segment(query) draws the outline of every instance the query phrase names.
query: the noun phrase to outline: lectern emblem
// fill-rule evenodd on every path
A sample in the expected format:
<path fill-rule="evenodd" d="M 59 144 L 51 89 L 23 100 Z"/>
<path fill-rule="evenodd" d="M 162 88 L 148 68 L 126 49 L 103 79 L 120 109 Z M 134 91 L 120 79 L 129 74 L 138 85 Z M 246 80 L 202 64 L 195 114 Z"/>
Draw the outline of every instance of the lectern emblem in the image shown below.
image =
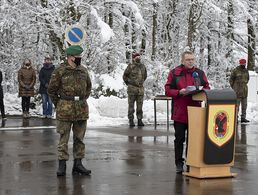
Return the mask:
<path fill-rule="evenodd" d="M 215 134 L 216 136 L 222 138 L 226 135 L 227 131 L 227 122 L 228 116 L 227 118 L 227 113 L 223 112 L 218 112 L 215 116 L 215 129 L 214 127 Z"/>
<path fill-rule="evenodd" d="M 212 142 L 219 147 L 220 147 L 227 143 L 232 137 L 234 133 L 235 125 L 234 126 L 235 120 L 235 105 L 209 105 L 208 122 L 208 136 L 211 141 Z"/>

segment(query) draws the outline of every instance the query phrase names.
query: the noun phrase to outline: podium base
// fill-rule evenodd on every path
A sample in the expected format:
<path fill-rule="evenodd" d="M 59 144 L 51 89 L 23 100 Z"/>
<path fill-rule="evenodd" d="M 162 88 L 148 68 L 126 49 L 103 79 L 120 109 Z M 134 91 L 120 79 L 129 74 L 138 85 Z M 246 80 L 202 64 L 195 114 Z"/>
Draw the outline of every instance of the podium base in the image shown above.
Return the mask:
<path fill-rule="evenodd" d="M 201 179 L 210 178 L 221 178 L 234 177 L 238 174 L 234 173 L 231 173 L 230 171 L 230 167 L 196 167 L 190 166 L 189 168 L 189 172 L 183 172 L 183 175 L 187 176 Z"/>

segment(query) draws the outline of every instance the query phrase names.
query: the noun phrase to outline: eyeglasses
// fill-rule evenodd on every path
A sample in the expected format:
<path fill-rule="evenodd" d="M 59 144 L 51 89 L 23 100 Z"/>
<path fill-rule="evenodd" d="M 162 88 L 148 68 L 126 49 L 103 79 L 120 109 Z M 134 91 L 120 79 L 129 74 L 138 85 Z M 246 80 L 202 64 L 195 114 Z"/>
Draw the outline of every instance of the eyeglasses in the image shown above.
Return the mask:
<path fill-rule="evenodd" d="M 192 58 L 186 58 L 185 61 L 194 61 L 196 59 Z"/>

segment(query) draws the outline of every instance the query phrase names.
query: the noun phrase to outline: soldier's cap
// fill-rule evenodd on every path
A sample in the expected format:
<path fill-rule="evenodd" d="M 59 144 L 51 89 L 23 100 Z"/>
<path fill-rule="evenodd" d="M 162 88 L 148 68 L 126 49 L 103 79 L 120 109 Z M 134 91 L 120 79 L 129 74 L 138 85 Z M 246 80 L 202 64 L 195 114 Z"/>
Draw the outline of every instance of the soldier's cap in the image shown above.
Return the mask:
<path fill-rule="evenodd" d="M 239 62 L 240 65 L 245 65 L 246 64 L 246 60 L 244 59 L 240 59 Z"/>
<path fill-rule="evenodd" d="M 68 47 L 65 51 L 65 52 L 69 57 L 69 55 L 72 56 L 80 55 L 83 51 L 83 48 L 81 46 L 77 45 L 72 45 Z"/>

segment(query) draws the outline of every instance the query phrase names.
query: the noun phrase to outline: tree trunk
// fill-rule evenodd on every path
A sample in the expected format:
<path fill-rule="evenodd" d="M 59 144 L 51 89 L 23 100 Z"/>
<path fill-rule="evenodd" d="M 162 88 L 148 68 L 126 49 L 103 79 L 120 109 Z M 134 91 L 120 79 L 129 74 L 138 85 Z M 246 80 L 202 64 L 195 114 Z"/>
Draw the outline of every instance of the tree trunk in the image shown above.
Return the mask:
<path fill-rule="evenodd" d="M 197 27 L 197 25 L 199 21 L 202 14 L 202 5 L 200 5 L 199 0 L 191 0 L 191 3 L 189 11 L 188 26 L 188 34 L 187 45 L 189 46 L 190 50 L 194 51 L 193 44 Z"/>
<path fill-rule="evenodd" d="M 124 30 L 123 28 L 124 32 L 125 42 L 125 46 L 126 54 L 125 52 L 126 58 L 126 62 L 127 64 L 131 62 L 131 40 L 129 35 L 130 33 L 130 27 L 128 19 L 130 15 L 130 12 L 127 10 L 125 10 L 124 5 L 122 5 L 123 15 L 127 18 L 124 25 Z"/>
<path fill-rule="evenodd" d="M 233 50 L 233 46 L 234 34 L 233 35 L 234 27 L 234 20 L 233 22 L 234 14 L 233 2 L 232 0 L 228 0 L 228 22 L 227 37 L 228 47 L 227 52 L 225 57 L 227 58 L 232 56 L 231 55 L 231 54 Z"/>
<path fill-rule="evenodd" d="M 132 13 L 131 18 L 132 29 L 131 36 L 131 40 L 132 48 L 133 52 L 137 52 L 137 46 L 136 39 L 137 41 L 136 33 L 136 29 L 135 25 L 136 21 L 135 17 Z"/>
<path fill-rule="evenodd" d="M 145 53 L 146 47 L 146 33 L 144 29 L 142 31 L 142 37 L 141 48 L 141 52 L 142 54 Z"/>
<path fill-rule="evenodd" d="M 249 19 L 247 20 L 248 36 L 248 58 L 247 69 L 250 70 L 254 70 L 255 64 L 255 52 L 256 48 L 255 41 L 255 33 L 254 26 L 251 20 Z"/>
<path fill-rule="evenodd" d="M 157 3 L 153 3 L 153 19 L 152 34 L 152 53 L 151 58 L 153 61 L 156 57 L 156 42 L 157 26 L 158 26 L 157 21 L 157 5 L 158 7 Z"/>

